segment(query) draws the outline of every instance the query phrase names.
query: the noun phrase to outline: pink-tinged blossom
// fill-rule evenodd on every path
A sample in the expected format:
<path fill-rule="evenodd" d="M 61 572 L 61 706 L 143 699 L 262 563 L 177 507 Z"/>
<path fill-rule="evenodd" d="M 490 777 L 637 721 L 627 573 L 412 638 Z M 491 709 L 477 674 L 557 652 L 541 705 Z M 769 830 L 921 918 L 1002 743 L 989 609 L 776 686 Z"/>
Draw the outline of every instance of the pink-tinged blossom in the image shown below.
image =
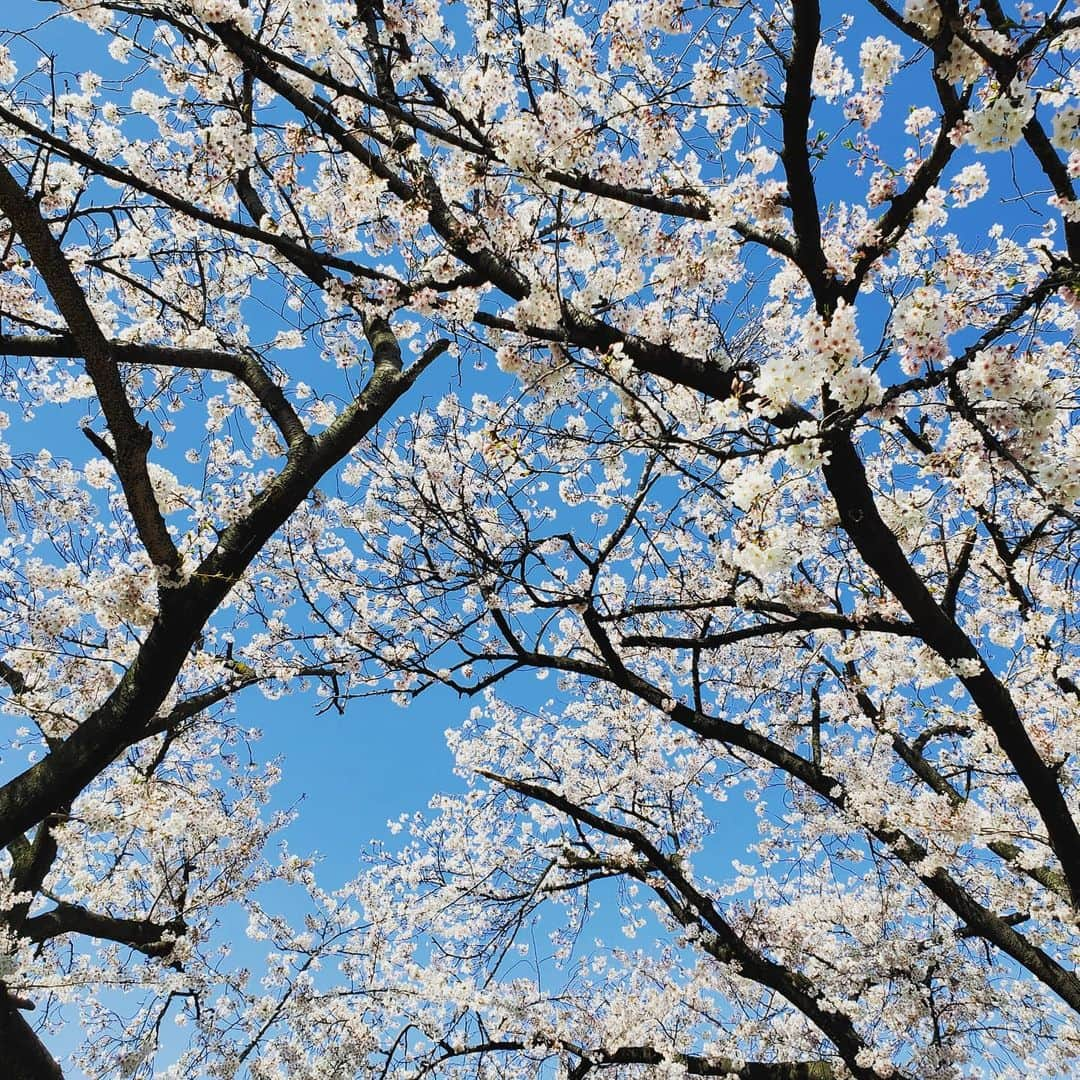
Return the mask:
<path fill-rule="evenodd" d="M 949 311 L 946 299 L 939 290 L 929 286 L 924 286 L 916 289 L 898 305 L 894 319 L 894 328 L 905 371 L 910 374 L 916 374 L 922 362 L 942 360 L 948 352 L 947 334 L 950 327 Z"/>
<path fill-rule="evenodd" d="M 942 16 L 942 11 L 938 0 L 905 0 L 903 12 L 905 19 L 913 23 L 928 36 L 932 37 L 936 35 L 941 24 Z"/>
<path fill-rule="evenodd" d="M 854 88 L 854 78 L 848 70 L 842 58 L 828 46 L 822 45 L 816 50 L 812 87 L 813 92 L 830 103 L 834 103 Z"/>
<path fill-rule="evenodd" d="M 1004 151 L 1012 148 L 1019 142 L 1024 127 L 1034 114 L 1036 101 L 1034 93 L 1026 86 L 1014 84 L 1006 91 L 999 90 L 990 101 L 975 111 L 966 113 L 967 130 L 964 139 L 978 151 L 985 152 Z"/>

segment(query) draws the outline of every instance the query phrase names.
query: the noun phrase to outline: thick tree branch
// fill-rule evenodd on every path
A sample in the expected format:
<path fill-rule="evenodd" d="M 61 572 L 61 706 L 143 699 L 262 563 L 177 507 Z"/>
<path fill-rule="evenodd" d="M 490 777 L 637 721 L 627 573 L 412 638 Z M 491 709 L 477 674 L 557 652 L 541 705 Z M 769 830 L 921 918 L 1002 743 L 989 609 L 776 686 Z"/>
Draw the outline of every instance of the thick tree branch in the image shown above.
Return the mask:
<path fill-rule="evenodd" d="M 828 441 L 830 455 L 823 468 L 826 483 L 835 500 L 843 527 L 866 563 L 877 574 L 903 607 L 919 630 L 919 636 L 945 660 L 957 666 L 957 676 L 975 702 L 1026 789 L 1047 830 L 1051 844 L 1068 883 L 1073 905 L 1080 905 L 1080 835 L 1052 768 L 1041 759 L 1006 688 L 991 672 L 965 633 L 934 599 L 879 513 L 861 460 L 846 431 L 834 430 Z M 965 670 L 973 664 L 975 673 Z"/>
<path fill-rule="evenodd" d="M 517 654 L 518 661 L 535 667 L 572 672 L 615 684 L 670 716 L 672 720 L 702 737 L 749 752 L 797 780 L 841 812 L 848 813 L 849 799 L 843 782 L 821 766 L 746 725 L 720 717 L 702 714 L 681 703 L 672 704 L 668 693 L 624 667 L 615 672 L 605 665 L 568 657 L 523 650 Z M 893 853 L 917 878 L 970 928 L 1032 972 L 1073 1008 L 1080 1013 L 1080 979 L 1040 948 L 1031 944 L 1001 917 L 979 902 L 942 867 L 923 869 L 928 852 L 924 846 L 887 822 L 859 821 L 861 827 Z"/>
<path fill-rule="evenodd" d="M 679 1053 L 668 1055 L 646 1046 L 624 1046 L 613 1050 L 598 1050 L 582 1051 L 582 1060 L 568 1073 L 568 1080 L 584 1080 L 592 1072 L 611 1065 L 624 1064 L 660 1065 L 670 1062 L 681 1067 L 691 1076 L 734 1078 L 738 1080 L 838 1080 L 837 1067 L 826 1061 L 788 1062 L 738 1062 L 729 1058 L 709 1058 L 698 1055 Z"/>
<path fill-rule="evenodd" d="M 819 303 L 833 291 L 832 278 L 822 246 L 820 219 L 812 167 L 807 142 L 813 95 L 811 89 L 815 55 L 820 41 L 821 15 L 818 0 L 800 0 L 792 6 L 792 46 L 787 68 L 785 93 L 781 108 L 783 143 L 780 154 L 786 174 L 792 221 L 797 240 L 795 258 Z"/>
<path fill-rule="evenodd" d="M 185 934 L 186 928 L 180 917 L 164 924 L 148 919 L 121 918 L 93 912 L 79 905 L 62 902 L 50 910 L 26 919 L 19 929 L 20 934 L 35 942 L 43 942 L 64 934 L 77 933 L 126 945 L 150 957 L 167 957 L 172 950 L 175 939 Z"/>
<path fill-rule="evenodd" d="M 115 445 L 115 465 L 134 522 L 142 542 L 154 565 L 174 573 L 182 561 L 170 536 L 154 494 L 147 470 L 147 456 L 152 440 L 149 428 L 137 421 L 123 385 L 110 344 L 104 336 L 61 249 L 41 215 L 36 203 L 28 197 L 7 167 L 0 162 L 0 209 L 18 232 L 38 273 L 42 278 L 83 357 Z"/>
<path fill-rule="evenodd" d="M 579 1061 L 569 1069 L 566 1080 L 582 1080 L 595 1071 L 600 1072 L 613 1065 L 652 1065 L 675 1064 L 692 1076 L 734 1078 L 738 1080 L 839 1080 L 835 1065 L 826 1061 L 787 1062 L 737 1061 L 728 1057 L 709 1057 L 687 1053 L 662 1053 L 649 1046 L 629 1045 L 613 1049 L 584 1047 L 561 1040 L 559 1046 Z M 431 1073 L 443 1062 L 508 1052 L 543 1049 L 514 1039 L 501 1039 L 482 1042 L 460 1047 L 447 1047 L 432 1064 L 420 1070 L 419 1075 Z"/>
<path fill-rule="evenodd" d="M 829 630 L 884 633 L 902 636 L 919 636 L 919 629 L 912 623 L 870 615 L 863 618 L 857 618 L 826 612 L 800 612 L 786 619 L 762 623 L 698 637 L 655 635 L 628 635 L 622 638 L 623 645 L 668 648 L 690 648 L 709 649 L 766 636 L 800 631 Z"/>
<path fill-rule="evenodd" d="M 139 365 L 221 372 L 231 374 L 251 392 L 280 431 L 288 446 L 305 444 L 309 437 L 305 428 L 279 386 L 272 380 L 264 367 L 254 356 L 236 354 L 210 349 L 194 349 L 111 341 L 110 347 L 116 362 Z M 38 357 L 81 357 L 82 353 L 78 344 L 70 334 L 51 336 L 0 336 L 0 355 Z"/>
<path fill-rule="evenodd" d="M 723 962 L 737 964 L 742 975 L 778 993 L 808 1018 L 833 1044 L 856 1080 L 883 1080 L 880 1074 L 859 1064 L 860 1053 L 867 1048 L 850 1020 L 824 1002 L 812 981 L 801 973 L 769 959 L 747 943 L 723 917 L 710 898 L 695 887 L 673 859 L 666 856 L 639 830 L 607 819 L 538 784 L 481 771 L 484 777 L 524 796 L 539 801 L 604 834 L 628 842 L 652 870 L 660 874 L 676 891 L 676 895 L 657 889 L 648 873 L 640 875 L 640 879 L 664 899 L 673 916 L 684 925 L 703 924 L 715 937 L 714 955 Z M 900 1075 L 891 1070 L 885 1077 Z"/>
<path fill-rule="evenodd" d="M 204 624 L 270 537 L 303 501 L 325 473 L 337 464 L 385 415 L 448 344 L 443 340 L 432 345 L 407 372 L 397 372 L 392 356 L 377 366 L 366 388 L 307 449 L 292 456 L 237 521 L 226 528 L 215 547 L 186 582 L 161 592 L 160 610 L 130 666 L 108 698 L 81 723 L 78 729 L 45 757 L 0 787 L 0 846 L 5 846 L 58 807 L 70 803 L 114 758 L 140 739 L 168 694 Z"/>
<path fill-rule="evenodd" d="M 37 826 L 32 842 L 20 833 L 7 847 L 13 861 L 8 878 L 13 893 L 28 894 L 29 898 L 12 907 L 6 915 L 6 921 L 17 933 L 28 912 L 33 899 L 39 892 L 58 854 L 58 846 L 52 831 L 53 826 L 67 817 L 71 806 L 63 806 Z"/>
<path fill-rule="evenodd" d="M 23 694 L 27 688 L 25 676 L 15 668 L 4 661 L 0 658 L 0 678 L 9 688 L 14 694 L 19 695 Z"/>
<path fill-rule="evenodd" d="M 50 1054 L 31 1026 L 22 1015 L 21 1010 L 27 1007 L 27 1003 L 0 983 L 0 1049 L 3 1055 L 3 1074 L 6 1080 L 63 1080 L 63 1074 L 60 1066 Z"/>

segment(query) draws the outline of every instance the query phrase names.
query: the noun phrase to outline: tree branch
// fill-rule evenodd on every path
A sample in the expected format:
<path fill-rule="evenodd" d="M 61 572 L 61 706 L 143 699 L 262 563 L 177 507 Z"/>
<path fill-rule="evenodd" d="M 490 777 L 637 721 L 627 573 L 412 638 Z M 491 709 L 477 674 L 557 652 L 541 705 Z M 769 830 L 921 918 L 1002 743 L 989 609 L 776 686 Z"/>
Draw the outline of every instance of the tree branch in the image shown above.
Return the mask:
<path fill-rule="evenodd" d="M 68 804 L 120 753 L 141 738 L 169 692 L 202 627 L 271 536 L 310 493 L 321 477 L 347 454 L 393 406 L 448 344 L 439 340 L 406 371 L 398 373 L 389 359 L 376 370 L 362 393 L 307 449 L 295 454 L 253 500 L 244 514 L 224 530 L 216 545 L 190 577 L 176 587 L 160 591 L 160 609 L 135 658 L 107 699 L 87 716 L 74 733 L 40 760 L 0 787 L 0 846 L 5 846 L 59 806 Z"/>
<path fill-rule="evenodd" d="M 734 1078 L 738 1080 L 837 1080 L 838 1074 L 834 1065 L 826 1061 L 792 1062 L 740 1062 L 724 1057 L 714 1058 L 682 1053 L 663 1054 L 648 1046 L 626 1046 L 613 1050 L 592 1050 L 582 1053 L 582 1060 L 568 1073 L 568 1080 L 583 1080 L 592 1071 L 609 1065 L 628 1064 L 660 1065 L 670 1063 L 681 1066 L 690 1076 Z"/>
<path fill-rule="evenodd" d="M 684 925 L 704 924 L 717 940 L 714 948 L 709 950 L 722 962 L 737 964 L 742 975 L 778 993 L 809 1019 L 833 1044 L 856 1080 L 883 1080 L 881 1073 L 860 1065 L 859 1058 L 866 1045 L 849 1019 L 823 1002 L 812 981 L 801 973 L 769 959 L 746 942 L 723 917 L 710 898 L 695 887 L 673 860 L 667 857 L 639 830 L 607 819 L 540 785 L 480 770 L 480 775 L 526 797 L 537 800 L 606 835 L 628 842 L 649 865 L 676 889 L 682 900 L 656 887 L 647 874 L 635 875 L 664 899 L 673 916 Z M 884 1076 L 897 1076 L 894 1070 Z"/>
<path fill-rule="evenodd" d="M 630 646 L 646 646 L 664 648 L 716 648 L 741 641 L 790 632 L 828 629 L 841 631 L 885 633 L 903 636 L 919 636 L 919 629 L 912 623 L 872 616 L 857 618 L 826 612 L 803 612 L 783 621 L 762 623 L 698 637 L 689 637 L 654 635 L 628 635 L 622 638 L 622 644 Z"/>
<path fill-rule="evenodd" d="M 287 446 L 303 445 L 310 437 L 282 390 L 271 378 L 260 362 L 253 355 L 241 355 L 210 349 L 194 349 L 113 341 L 109 345 L 116 362 L 138 365 L 213 371 L 231 374 L 250 390 L 281 433 Z M 52 336 L 0 336 L 0 355 L 38 357 L 82 357 L 82 351 L 71 334 Z"/>
<path fill-rule="evenodd" d="M 357 262 L 329 252 L 313 252 L 285 236 L 215 214 L 168 190 L 93 156 L 54 134 L 34 124 L 0 104 L 0 119 L 21 131 L 31 140 L 97 175 L 150 197 L 168 208 L 225 233 L 258 242 L 290 259 L 295 255 L 316 257 L 325 267 L 341 270 L 355 277 L 398 284 L 398 279 Z"/>
<path fill-rule="evenodd" d="M 698 712 L 681 703 L 672 704 L 668 693 L 625 668 L 615 672 L 601 664 L 545 653 L 521 652 L 519 661 L 538 667 L 577 673 L 613 683 L 670 716 L 671 720 L 705 738 L 747 751 L 791 776 L 840 811 L 848 814 L 849 800 L 843 782 L 823 768 L 745 724 Z M 891 824 L 859 822 L 861 828 L 891 851 L 936 896 L 979 935 L 1017 961 L 1061 997 L 1071 1007 L 1080 1013 L 1080 978 L 1014 930 L 1002 917 L 981 904 L 943 868 L 922 869 L 928 852 L 925 847 Z"/>
<path fill-rule="evenodd" d="M 27 196 L 7 167 L 0 162 L 0 207 L 19 235 L 78 346 L 115 443 L 115 465 L 137 532 L 154 565 L 175 572 L 182 561 L 170 536 L 152 488 L 147 470 L 147 457 L 152 441 L 150 430 L 136 419 L 115 363 L 111 344 L 106 340 L 61 249 L 41 215 L 36 203 Z"/>
<path fill-rule="evenodd" d="M 63 1080 L 62 1069 L 48 1051 L 31 1026 L 23 1017 L 20 1010 L 32 1006 L 0 983 L 0 1045 L 3 1049 L 4 1073 L 6 1080 Z"/>
<path fill-rule="evenodd" d="M 33 942 L 43 942 L 64 934 L 77 933 L 126 945 L 150 957 L 167 957 L 172 950 L 175 939 L 186 932 L 186 926 L 179 917 L 167 923 L 158 923 L 148 919 L 120 918 L 93 912 L 79 905 L 61 902 L 53 909 L 25 920 L 18 931 Z"/>
<path fill-rule="evenodd" d="M 792 39 L 791 54 L 787 64 L 785 93 L 781 109 L 783 143 L 780 154 L 786 173 L 792 220 L 797 239 L 795 258 L 820 306 L 832 291 L 832 280 L 822 246 L 819 210 L 807 141 L 813 95 L 811 89 L 815 55 L 820 41 L 821 15 L 818 0 L 800 0 L 792 5 Z"/>
<path fill-rule="evenodd" d="M 936 602 L 879 513 L 861 460 L 847 433 L 835 428 L 828 438 L 829 456 L 822 468 L 826 483 L 835 501 L 843 527 L 866 563 L 881 579 L 918 628 L 918 635 L 947 662 L 977 663 L 977 674 L 956 673 L 965 687 L 1012 764 L 1047 829 L 1049 839 L 1067 881 L 1073 906 L 1080 905 L 1080 835 L 1052 768 L 1043 761 L 1030 738 L 1008 690 L 990 671 L 965 633 Z"/>

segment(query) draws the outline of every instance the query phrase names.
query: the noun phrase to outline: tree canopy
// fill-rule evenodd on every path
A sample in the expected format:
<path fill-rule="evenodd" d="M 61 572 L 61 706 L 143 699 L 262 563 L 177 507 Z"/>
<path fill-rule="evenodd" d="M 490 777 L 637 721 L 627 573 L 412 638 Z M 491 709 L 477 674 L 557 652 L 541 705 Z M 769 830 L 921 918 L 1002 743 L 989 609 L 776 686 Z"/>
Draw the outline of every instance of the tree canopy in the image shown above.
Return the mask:
<path fill-rule="evenodd" d="M 1074 1075 L 1080 1051 L 1080 661 L 1075 584 L 1079 520 L 1080 6 L 986 0 L 745 0 L 18 0 L 0 32 L 0 512 L 0 753 L 0 1046 L 13 1076 L 324 1078 L 896 1080 Z M 310 853 L 276 849 L 287 816 L 271 800 L 281 764 L 258 745 L 258 698 L 307 691 L 361 728 L 373 695 L 408 703 L 442 687 L 461 700 L 448 737 L 458 771 L 343 888 L 327 888 Z M 333 844 L 363 845 L 344 824 Z"/>

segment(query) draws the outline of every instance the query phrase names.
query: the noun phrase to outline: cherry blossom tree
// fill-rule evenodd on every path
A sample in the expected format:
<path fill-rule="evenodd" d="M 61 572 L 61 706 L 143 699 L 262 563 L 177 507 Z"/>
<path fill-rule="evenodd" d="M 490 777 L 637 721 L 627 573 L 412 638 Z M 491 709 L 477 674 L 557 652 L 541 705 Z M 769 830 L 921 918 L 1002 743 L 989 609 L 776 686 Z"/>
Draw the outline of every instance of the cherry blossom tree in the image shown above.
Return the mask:
<path fill-rule="evenodd" d="M 53 1041 L 73 1015 L 86 1033 L 77 1066 L 90 1076 L 613 1078 L 710 1075 L 756 1080 L 1069 1076 L 1080 1053 L 1080 830 L 1077 803 L 1080 678 L 1074 581 L 1080 484 L 1076 327 L 1080 298 L 1080 7 L 992 0 L 822 3 L 504 0 L 64 0 L 33 7 L 0 48 L 0 348 L 8 422 L 2 455 L 4 756 L 0 790 L 0 1037 L 15 1077 L 61 1076 Z M 261 762 L 244 701 L 310 687 L 333 709 L 379 693 L 405 704 L 438 686 L 463 699 L 449 739 L 460 775 L 344 888 L 327 892 L 310 857 L 272 850 L 285 816 L 269 808 L 278 763 Z M 304 896 L 284 913 L 271 903 L 279 887 Z"/>

